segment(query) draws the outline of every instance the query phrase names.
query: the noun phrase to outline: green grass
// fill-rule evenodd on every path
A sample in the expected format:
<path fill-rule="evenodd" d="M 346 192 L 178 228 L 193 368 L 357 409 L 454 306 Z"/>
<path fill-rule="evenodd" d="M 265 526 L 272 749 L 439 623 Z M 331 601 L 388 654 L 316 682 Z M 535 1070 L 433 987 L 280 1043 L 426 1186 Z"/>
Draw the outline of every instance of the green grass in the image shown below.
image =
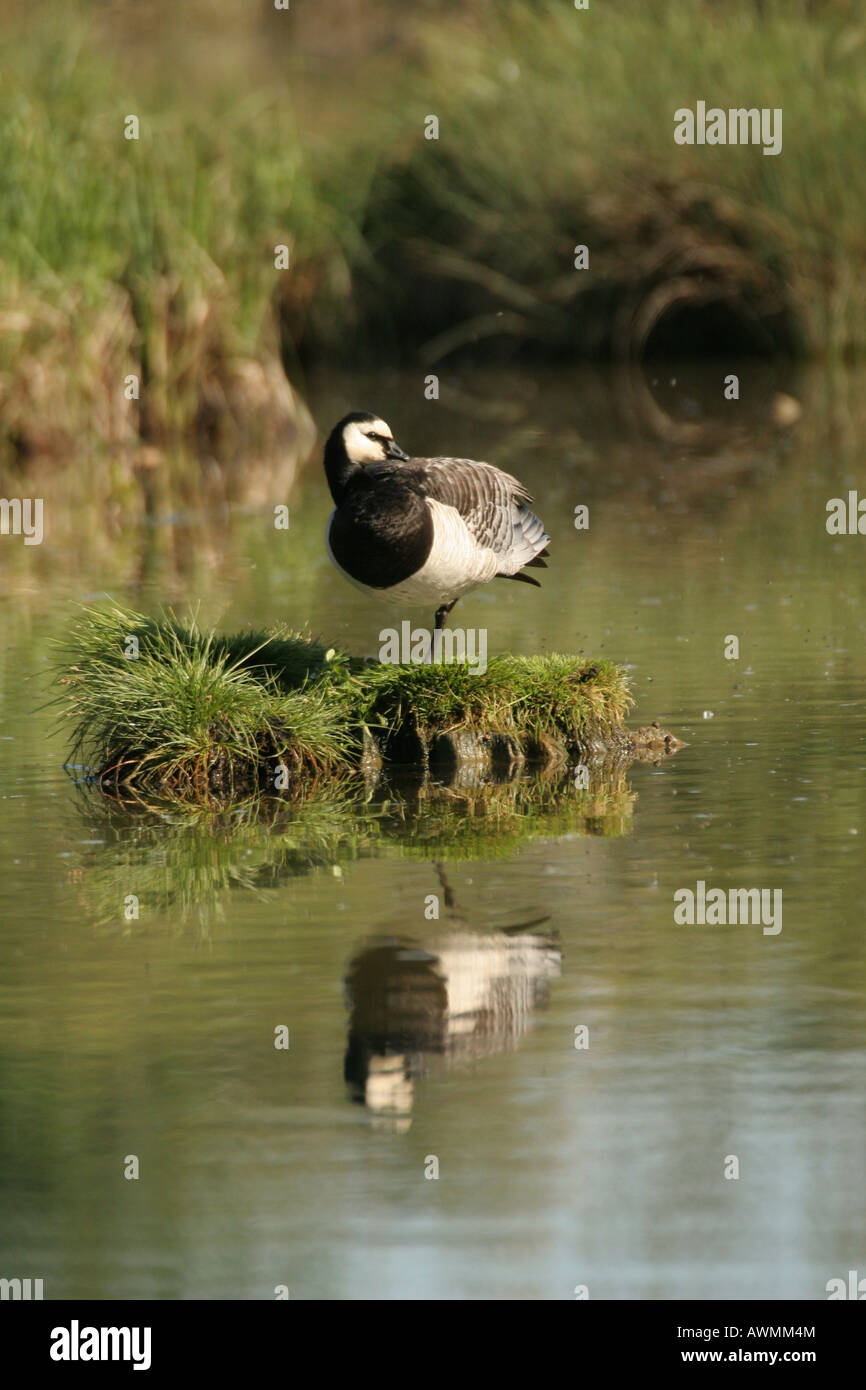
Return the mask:
<path fill-rule="evenodd" d="M 495 659 L 482 676 L 461 665 L 388 666 L 353 659 L 302 634 L 286 632 L 217 636 L 169 615 L 159 622 L 120 607 L 84 610 L 59 663 L 61 715 L 70 724 L 70 762 L 87 764 L 107 791 L 131 786 L 139 794 L 157 794 L 203 804 L 261 793 L 308 791 L 318 777 L 358 769 L 373 743 L 387 759 L 405 747 L 406 734 L 421 737 L 417 756 L 423 759 L 434 736 L 461 730 L 511 736 L 531 763 L 562 762 L 586 749 L 622 747 L 626 739 L 622 723 L 630 704 L 624 672 L 608 661 L 590 665 L 565 656 Z"/>
<path fill-rule="evenodd" d="M 251 94 L 239 71 L 200 102 L 195 95 L 130 76 L 112 52 L 87 6 L 74 6 L 4 27 L 4 79 L 0 87 L 0 194 L 4 211 L 0 280 L 0 411 L 7 448 L 20 455 L 53 448 L 84 435 L 114 446 L 201 432 L 216 402 L 226 411 L 244 384 L 236 369 L 238 360 L 275 361 L 279 337 L 270 306 L 279 297 L 281 273 L 274 266 L 274 246 L 288 244 L 294 265 L 298 241 L 310 258 L 340 243 L 342 212 L 315 198 L 290 107 L 278 85 Z M 131 373 L 141 377 L 140 401 L 124 401 L 124 380 Z M 140 119 L 139 139 L 124 139 L 124 120 L 132 113 Z M 257 424 L 252 402 L 240 402 L 247 428 Z"/>
<path fill-rule="evenodd" d="M 292 777 L 334 773 L 347 765 L 358 741 L 349 724 L 348 702 L 337 695 L 337 680 L 327 685 L 310 677 L 325 664 L 327 654 L 321 645 L 296 634 L 244 634 L 224 639 L 200 631 L 194 624 L 184 627 L 171 618 L 158 623 L 119 607 L 107 611 L 87 610 L 75 627 L 72 660 L 63 664 L 63 716 L 72 722 L 70 760 L 88 762 L 108 786 L 128 781 L 197 801 L 243 794 L 275 781 L 282 764 Z"/>
<path fill-rule="evenodd" d="M 579 740 L 608 739 L 620 728 L 631 703 L 622 670 L 608 661 L 593 664 L 559 654 L 533 657 L 494 657 L 483 674 L 475 674 L 468 666 L 455 664 L 402 666 L 382 665 L 365 671 L 366 696 L 362 706 L 366 722 L 398 729 L 408 722 L 426 739 L 436 732 L 470 728 L 480 733 L 493 732 L 518 735 L 521 739 L 540 743 L 547 739 L 570 744 Z"/>

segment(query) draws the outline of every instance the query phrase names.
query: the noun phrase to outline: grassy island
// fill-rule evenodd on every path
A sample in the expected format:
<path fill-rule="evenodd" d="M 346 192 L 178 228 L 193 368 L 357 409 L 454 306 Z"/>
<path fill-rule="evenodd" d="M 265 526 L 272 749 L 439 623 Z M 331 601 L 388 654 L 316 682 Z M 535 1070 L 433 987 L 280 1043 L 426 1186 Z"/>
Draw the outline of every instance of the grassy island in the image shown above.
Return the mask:
<path fill-rule="evenodd" d="M 393 665 L 351 656 L 307 635 L 289 631 L 216 635 L 167 615 L 158 620 L 118 607 L 84 610 L 62 659 L 58 702 L 72 732 L 71 761 L 85 763 L 105 791 L 127 787 L 173 799 L 205 803 L 257 794 L 296 795 L 326 777 L 390 766 L 424 767 L 445 774 L 469 766 L 493 777 L 508 777 L 525 766 L 553 767 L 656 743 L 661 752 L 673 751 L 676 741 L 655 728 L 632 735 L 623 723 L 631 703 L 624 671 L 613 663 L 558 654 L 530 657 L 495 656 L 482 674 L 460 664 Z"/>

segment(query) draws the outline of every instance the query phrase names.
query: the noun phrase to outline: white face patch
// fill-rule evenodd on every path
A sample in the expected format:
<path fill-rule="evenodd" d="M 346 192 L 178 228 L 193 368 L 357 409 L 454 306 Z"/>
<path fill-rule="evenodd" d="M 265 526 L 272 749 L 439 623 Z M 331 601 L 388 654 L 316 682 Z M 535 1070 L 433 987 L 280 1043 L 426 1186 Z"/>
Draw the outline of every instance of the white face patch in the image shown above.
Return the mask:
<path fill-rule="evenodd" d="M 381 419 L 361 423 L 351 422 L 344 428 L 343 438 L 346 454 L 351 461 L 360 464 L 383 462 L 387 457 L 384 446 L 376 439 L 368 438 L 370 434 L 380 435 L 389 440 L 393 438 L 391 428 Z"/>

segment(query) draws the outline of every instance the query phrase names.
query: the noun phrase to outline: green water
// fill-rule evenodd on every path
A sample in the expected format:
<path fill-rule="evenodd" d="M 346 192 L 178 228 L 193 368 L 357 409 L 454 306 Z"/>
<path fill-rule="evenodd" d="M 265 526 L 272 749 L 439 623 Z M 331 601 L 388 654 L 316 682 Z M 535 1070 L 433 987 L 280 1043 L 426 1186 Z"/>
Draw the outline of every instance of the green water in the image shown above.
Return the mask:
<path fill-rule="evenodd" d="M 374 653 L 389 616 L 330 570 L 321 538 L 330 500 L 314 465 L 291 500 L 291 531 L 275 532 L 269 507 L 136 528 L 117 518 L 50 516 L 41 548 L 1 537 L 0 980 L 2 1276 L 44 1278 L 46 1297 L 269 1298 L 284 1284 L 293 1298 L 571 1298 L 582 1283 L 593 1298 L 824 1298 L 826 1281 L 864 1267 L 864 816 L 865 537 L 827 535 L 825 503 L 863 482 L 866 379 L 816 370 L 781 385 L 803 401 L 800 423 L 785 432 L 768 424 L 771 377 L 745 368 L 738 414 L 705 423 L 719 374 L 697 386 L 664 372 L 652 406 L 607 379 L 534 372 L 464 379 L 430 403 L 417 376 L 312 385 L 321 424 L 354 405 L 379 409 L 410 450 L 487 456 L 524 478 L 553 537 L 544 589 L 497 584 L 461 602 L 452 621 L 487 628 L 489 651 L 585 650 L 630 665 L 637 723 L 657 719 L 688 744 L 674 757 L 581 793 L 570 784 L 388 791 L 362 786 L 260 819 L 232 810 L 213 819 L 109 807 L 64 769 L 65 741 L 42 706 L 49 667 L 76 605 L 106 594 L 154 611 L 166 600 L 224 628 L 291 620 L 357 652 Z M 782 890 L 784 927 L 676 925 L 673 894 L 702 880 L 710 887 Z M 574 507 L 589 506 L 589 530 L 574 529 Z M 128 1155 L 138 1156 L 138 1180 L 123 1177 Z M 739 638 L 739 660 L 724 657 L 728 636 Z"/>

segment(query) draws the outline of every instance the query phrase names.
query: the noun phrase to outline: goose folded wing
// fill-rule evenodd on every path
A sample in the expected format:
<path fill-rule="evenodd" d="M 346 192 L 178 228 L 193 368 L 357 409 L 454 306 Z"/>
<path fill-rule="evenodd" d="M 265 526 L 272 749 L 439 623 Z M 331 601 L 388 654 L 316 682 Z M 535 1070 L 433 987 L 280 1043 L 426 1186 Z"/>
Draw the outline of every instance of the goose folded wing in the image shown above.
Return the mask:
<path fill-rule="evenodd" d="M 537 556 L 549 538 L 540 520 L 529 508 L 533 498 L 516 478 L 486 463 L 471 460 L 444 458 L 413 460 L 407 467 L 413 470 L 413 480 L 424 495 L 458 511 L 479 546 L 494 552 L 500 561 L 500 572 L 510 575 Z"/>

